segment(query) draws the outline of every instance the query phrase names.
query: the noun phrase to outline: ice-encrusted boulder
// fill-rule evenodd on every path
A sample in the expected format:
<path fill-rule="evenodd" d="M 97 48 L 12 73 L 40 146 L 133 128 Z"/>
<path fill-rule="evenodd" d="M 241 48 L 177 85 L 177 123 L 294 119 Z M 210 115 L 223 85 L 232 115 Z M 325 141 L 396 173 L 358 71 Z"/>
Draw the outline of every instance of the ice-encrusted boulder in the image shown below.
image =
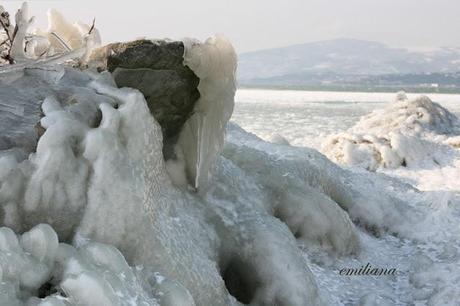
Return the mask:
<path fill-rule="evenodd" d="M 190 68 L 184 65 L 184 56 L 185 50 L 184 43 L 180 41 L 154 40 L 138 40 L 130 42 L 110 44 L 93 51 L 88 65 L 101 71 L 106 70 L 112 72 L 116 83 L 119 87 L 129 87 L 138 89 L 143 93 L 151 112 L 162 128 L 164 139 L 170 139 L 174 144 L 181 129 L 185 122 L 191 115 L 196 102 L 200 96 L 198 89 L 199 79 Z"/>
<path fill-rule="evenodd" d="M 94 50 L 88 63 L 89 67 L 112 72 L 117 86 L 135 88 L 142 92 L 154 117 L 163 129 L 163 153 L 166 160 L 171 160 L 168 164 L 168 170 L 175 178 L 178 172 L 185 171 L 188 182 L 196 189 L 206 186 L 210 169 L 215 157 L 222 150 L 226 123 L 230 118 L 233 108 L 233 101 L 236 88 L 234 75 L 236 70 L 236 57 L 232 46 L 226 43 L 223 38 L 217 36 L 203 44 L 192 40 L 182 42 L 141 40 L 125 43 L 116 43 Z M 176 184 L 183 184 L 183 179 L 177 178 Z M 204 59 L 202 54 L 208 54 Z"/>
<path fill-rule="evenodd" d="M 414 99 L 409 99 L 403 94 L 399 94 L 395 100 L 382 109 L 378 109 L 363 117 L 348 131 L 329 136 L 323 144 L 321 151 L 334 161 L 346 165 L 363 167 L 369 170 L 375 170 L 380 167 L 387 168 L 396 168 L 402 166 L 423 166 L 439 165 L 446 159 L 442 156 L 447 151 L 451 151 L 451 147 L 455 147 L 456 141 L 456 136 L 460 134 L 460 122 L 456 116 L 437 103 L 433 102 L 425 95 Z"/>

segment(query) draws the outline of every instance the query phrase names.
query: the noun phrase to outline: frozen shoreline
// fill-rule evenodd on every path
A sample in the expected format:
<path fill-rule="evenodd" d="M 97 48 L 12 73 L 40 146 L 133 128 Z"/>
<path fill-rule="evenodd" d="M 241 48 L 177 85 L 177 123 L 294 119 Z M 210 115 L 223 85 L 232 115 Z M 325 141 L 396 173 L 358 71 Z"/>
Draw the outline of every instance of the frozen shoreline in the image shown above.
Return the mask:
<path fill-rule="evenodd" d="M 379 168 L 376 172 L 370 172 L 356 166 L 342 165 L 347 169 L 357 173 L 365 174 L 374 179 L 374 184 L 380 185 L 379 177 L 394 177 L 396 185 L 410 184 L 423 191 L 418 196 L 407 194 L 406 199 L 411 205 L 414 214 L 420 213 L 422 219 L 412 230 L 418 237 L 414 239 L 408 239 L 387 235 L 376 238 L 360 230 L 360 239 L 364 245 L 360 256 L 329 260 L 323 253 L 313 251 L 307 246 L 304 250 L 306 259 L 319 284 L 320 291 L 332 299 L 327 301 L 332 305 L 404 305 L 415 303 L 414 305 L 454 305 L 460 296 L 458 284 L 454 276 L 460 273 L 457 267 L 460 259 L 458 222 L 460 214 L 459 182 L 460 174 L 460 165 L 455 148 L 445 153 L 441 143 L 437 155 L 442 161 L 441 165 L 425 165 L 423 161 L 412 167 L 398 167 L 394 169 Z M 372 111 L 376 111 L 376 116 L 395 99 L 396 94 L 368 93 L 287 91 L 271 90 L 239 90 L 237 94 L 235 116 L 231 119 L 246 129 L 269 141 L 276 143 L 287 142 L 295 146 L 320 148 L 327 135 L 343 132 L 353 127 L 360 119 L 368 117 Z M 359 267 L 368 262 L 374 266 L 396 267 L 401 272 L 395 277 L 353 276 L 339 276 L 340 269 L 346 267 Z M 460 114 L 460 95 L 440 94 L 428 94 L 429 98 L 456 114 Z M 405 197 L 398 188 L 387 188 L 387 193 Z M 437 142 L 445 138 L 436 135 L 427 137 L 436 146 Z M 402 111 L 389 108 L 388 116 L 396 115 Z M 413 99 L 421 94 L 408 94 L 408 99 Z M 365 133 L 370 131 L 370 127 L 364 129 L 360 126 L 360 131 Z M 386 120 L 382 117 L 381 122 L 385 125 Z"/>

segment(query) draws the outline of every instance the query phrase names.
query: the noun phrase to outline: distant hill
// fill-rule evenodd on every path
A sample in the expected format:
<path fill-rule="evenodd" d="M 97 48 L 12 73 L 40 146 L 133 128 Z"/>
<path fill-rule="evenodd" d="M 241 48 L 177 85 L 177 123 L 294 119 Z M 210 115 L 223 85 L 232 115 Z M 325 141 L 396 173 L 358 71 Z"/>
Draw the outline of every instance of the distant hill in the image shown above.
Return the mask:
<path fill-rule="evenodd" d="M 254 86 L 349 86 L 358 86 L 366 84 L 366 86 L 435 86 L 460 87 L 460 48 L 441 48 L 428 52 L 411 52 L 405 49 L 389 47 L 381 43 L 351 39 L 335 39 L 280 48 L 244 53 L 239 55 L 238 79 L 241 85 Z"/>

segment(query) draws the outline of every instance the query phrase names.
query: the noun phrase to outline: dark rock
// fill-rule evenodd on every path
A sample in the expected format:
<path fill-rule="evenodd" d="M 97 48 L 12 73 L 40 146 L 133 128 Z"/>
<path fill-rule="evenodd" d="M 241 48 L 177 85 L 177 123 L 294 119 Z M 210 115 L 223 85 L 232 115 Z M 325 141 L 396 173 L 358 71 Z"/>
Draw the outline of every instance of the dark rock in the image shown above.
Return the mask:
<path fill-rule="evenodd" d="M 152 114 L 162 127 L 165 146 L 165 158 L 172 154 L 172 149 L 167 147 L 174 144 L 183 125 L 193 112 L 194 106 L 200 95 L 198 90 L 199 78 L 188 67 L 183 65 L 184 46 L 182 42 L 138 40 L 132 42 L 111 44 L 92 52 L 89 66 L 95 67 L 99 70 L 107 70 L 112 72 L 117 86 L 122 87 L 131 87 L 140 90 L 144 95 Z"/>

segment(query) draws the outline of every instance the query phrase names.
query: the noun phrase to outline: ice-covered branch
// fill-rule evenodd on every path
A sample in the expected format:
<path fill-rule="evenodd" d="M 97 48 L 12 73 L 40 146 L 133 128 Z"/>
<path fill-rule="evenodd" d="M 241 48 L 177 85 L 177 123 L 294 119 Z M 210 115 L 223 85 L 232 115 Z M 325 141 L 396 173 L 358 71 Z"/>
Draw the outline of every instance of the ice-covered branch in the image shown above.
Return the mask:
<path fill-rule="evenodd" d="M 34 20 L 34 17 L 29 18 L 29 12 L 28 5 L 25 1 L 21 7 L 18 11 L 15 16 L 15 20 L 16 24 L 13 37 L 11 46 L 10 55 L 15 61 L 19 61 L 27 59 L 25 51 L 25 39 L 29 28 L 32 24 Z"/>
<path fill-rule="evenodd" d="M 0 48 L 1 55 L 4 60 L 11 64 L 21 63 L 28 67 L 35 65 L 48 57 L 77 58 L 84 64 L 92 49 L 100 45 L 101 40 L 94 20 L 91 26 L 81 23 L 69 24 L 61 14 L 54 10 L 48 11 L 48 18 L 49 26 L 47 31 L 43 31 L 36 29 L 33 31 L 29 31 L 35 17 L 29 18 L 29 11 L 27 3 L 24 3 L 15 15 L 15 27 L 10 21 L 8 12 L 4 8 L 0 6 L 0 27 L 5 32 L 1 35 Z M 85 52 L 79 52 L 82 48 Z M 13 69 L 21 69 L 17 67 Z"/>

